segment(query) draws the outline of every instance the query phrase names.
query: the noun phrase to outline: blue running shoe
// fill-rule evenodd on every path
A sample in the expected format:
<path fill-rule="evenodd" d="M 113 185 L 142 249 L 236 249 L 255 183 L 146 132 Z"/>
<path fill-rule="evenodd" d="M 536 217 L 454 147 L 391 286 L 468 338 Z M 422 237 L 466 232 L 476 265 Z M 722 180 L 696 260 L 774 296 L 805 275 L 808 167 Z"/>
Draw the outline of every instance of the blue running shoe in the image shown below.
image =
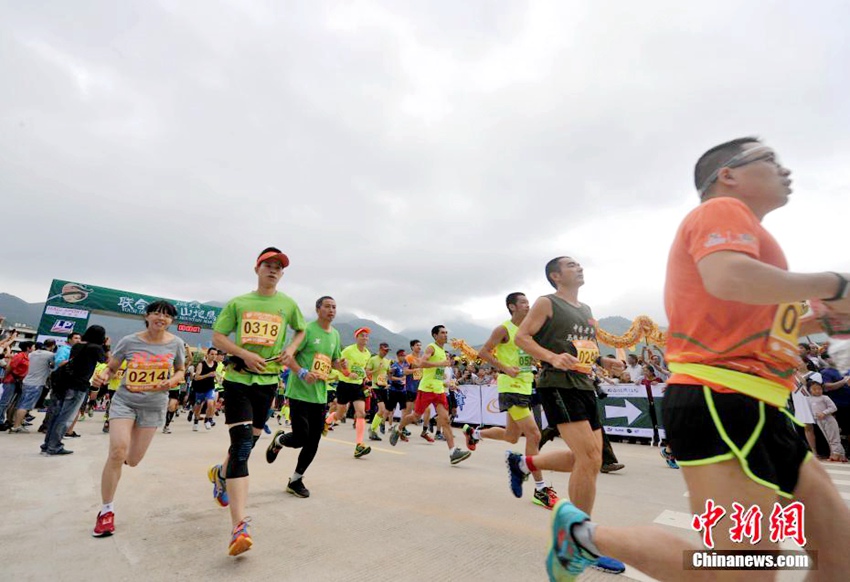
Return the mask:
<path fill-rule="evenodd" d="M 597 561 L 592 567 L 597 570 L 612 574 L 620 574 L 624 572 L 626 568 L 624 563 L 611 557 L 604 556 L 600 556 Z"/>
<path fill-rule="evenodd" d="M 520 462 L 523 455 L 510 451 L 506 451 L 505 454 L 506 464 L 508 468 L 509 472 L 510 488 L 515 497 L 520 498 L 522 497 L 522 483 L 528 479 L 528 474 L 522 471 L 520 467 Z"/>
<path fill-rule="evenodd" d="M 220 465 L 212 465 L 208 471 L 208 477 L 210 481 L 214 486 L 213 493 L 214 499 L 219 506 L 226 507 L 229 505 L 229 498 L 226 489 L 226 480 L 221 476 L 222 466 Z"/>
<path fill-rule="evenodd" d="M 663 446 L 660 450 L 661 455 L 665 460 L 669 468 L 674 469 L 679 469 L 679 466 L 676 461 L 672 453 L 667 451 Z"/>
<path fill-rule="evenodd" d="M 552 538 L 553 542 L 547 566 L 551 581 L 572 580 L 580 574 L 588 567 L 597 565 L 598 558 L 577 544 L 572 536 L 572 530 L 574 526 L 589 520 L 588 515 L 566 500 L 560 500 L 554 509 L 552 519 Z"/>

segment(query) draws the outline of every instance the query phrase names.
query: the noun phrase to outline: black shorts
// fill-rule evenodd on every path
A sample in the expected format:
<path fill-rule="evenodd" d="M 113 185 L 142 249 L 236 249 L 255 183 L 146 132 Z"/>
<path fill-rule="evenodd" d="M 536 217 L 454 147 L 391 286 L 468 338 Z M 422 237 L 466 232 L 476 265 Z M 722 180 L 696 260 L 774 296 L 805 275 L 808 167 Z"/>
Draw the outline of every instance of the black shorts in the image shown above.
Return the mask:
<path fill-rule="evenodd" d="M 377 402 L 383 403 L 386 405 L 388 401 L 388 388 L 374 388 L 373 391 Z"/>
<path fill-rule="evenodd" d="M 179 388 L 174 390 L 169 390 L 168 393 L 169 400 L 178 400 L 179 402 L 180 396 L 180 392 Z"/>
<path fill-rule="evenodd" d="M 796 432 L 793 423 L 785 412 L 749 396 L 737 393 L 718 393 L 700 386 L 675 384 L 667 386 L 662 408 L 662 419 L 668 442 L 677 461 L 682 466 L 702 465 L 736 459 L 754 481 L 788 495 L 792 494 L 797 485 L 800 467 L 810 454 L 804 439 Z M 746 452 L 741 450 L 753 439 L 752 447 Z M 713 404 L 714 414 L 709 406 L 709 402 Z"/>
<path fill-rule="evenodd" d="M 594 390 L 583 390 L 572 388 L 545 387 L 538 390 L 547 421 L 550 426 L 583 421 L 588 421 L 592 430 L 602 429 L 598 412 L 596 396 Z"/>
<path fill-rule="evenodd" d="M 337 389 L 337 402 L 344 405 L 357 400 L 365 401 L 364 386 L 360 384 L 354 384 L 343 382 L 339 382 Z"/>
<path fill-rule="evenodd" d="M 109 392 L 109 388 L 108 384 L 103 384 L 98 390 L 97 397 L 95 398 L 99 400 L 106 396 Z"/>
<path fill-rule="evenodd" d="M 498 400 L 499 408 L 500 412 L 507 412 L 512 407 L 516 406 L 522 408 L 531 408 L 532 395 L 519 394 L 519 393 L 506 392 L 504 393 L 499 393 Z"/>
<path fill-rule="evenodd" d="M 407 396 L 407 392 L 403 390 L 388 390 L 388 399 L 386 403 L 386 408 L 391 412 L 395 410 L 396 406 L 398 406 L 400 412 L 403 412 L 408 401 Z"/>
<path fill-rule="evenodd" d="M 268 416 L 277 388 L 277 384 L 267 385 L 247 385 L 225 380 L 224 384 L 225 416 L 225 424 L 230 425 L 251 422 L 254 428 L 261 429 L 265 426 Z"/>
<path fill-rule="evenodd" d="M 328 390 L 327 393 L 327 403 L 329 404 L 333 402 L 337 398 L 337 394 L 336 390 Z"/>

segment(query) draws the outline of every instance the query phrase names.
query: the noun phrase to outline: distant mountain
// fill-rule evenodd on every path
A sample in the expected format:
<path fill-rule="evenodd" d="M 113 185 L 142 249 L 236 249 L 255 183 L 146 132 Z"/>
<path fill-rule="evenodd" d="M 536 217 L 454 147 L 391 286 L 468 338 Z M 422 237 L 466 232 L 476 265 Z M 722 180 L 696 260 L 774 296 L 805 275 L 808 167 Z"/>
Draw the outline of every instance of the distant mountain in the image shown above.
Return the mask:
<path fill-rule="evenodd" d="M 17 297 L 6 293 L 0 293 L 0 315 L 5 317 L 4 326 L 8 327 L 16 323 L 25 324 L 36 328 L 44 308 L 44 303 L 28 303 Z"/>
<path fill-rule="evenodd" d="M 463 321 L 446 321 L 441 323 L 446 326 L 449 331 L 449 337 L 465 340 L 470 346 L 480 346 L 484 344 L 489 337 L 492 329 L 474 323 Z M 431 329 L 416 329 L 412 328 L 403 330 L 399 334 L 415 339 L 419 339 L 426 345 L 432 341 Z"/>

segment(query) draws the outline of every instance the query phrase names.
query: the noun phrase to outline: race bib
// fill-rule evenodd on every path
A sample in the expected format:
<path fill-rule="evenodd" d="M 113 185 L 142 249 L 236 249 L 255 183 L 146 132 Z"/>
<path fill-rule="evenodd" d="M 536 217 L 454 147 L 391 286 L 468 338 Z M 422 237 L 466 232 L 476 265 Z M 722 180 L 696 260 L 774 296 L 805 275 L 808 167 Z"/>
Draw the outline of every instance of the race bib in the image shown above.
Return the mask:
<path fill-rule="evenodd" d="M 532 357 L 523 351 L 519 349 L 519 365 L 518 365 L 520 372 L 531 372 L 534 361 Z"/>
<path fill-rule="evenodd" d="M 592 364 L 593 366 L 600 354 L 599 352 L 598 345 L 593 340 L 574 340 L 573 344 L 577 351 L 577 357 L 579 361 L 580 367 L 575 370 L 586 373 L 590 373 Z"/>
<path fill-rule="evenodd" d="M 131 363 L 125 374 L 125 385 L 128 391 L 137 393 L 142 392 L 160 391 L 159 384 L 170 378 L 170 366 L 162 362 L 151 362 L 149 363 Z"/>
<path fill-rule="evenodd" d="M 276 342 L 282 326 L 282 319 L 279 315 L 275 315 L 261 312 L 244 312 L 242 315 L 241 340 L 242 345 L 273 346 Z"/>
<path fill-rule="evenodd" d="M 385 374 L 379 374 L 376 381 L 377 385 L 383 387 L 387 386 L 388 382 L 387 381 L 387 375 Z"/>
<path fill-rule="evenodd" d="M 795 366 L 799 364 L 800 360 L 797 344 L 802 313 L 802 304 L 798 303 L 779 304 L 767 342 L 768 351 L 777 359 Z"/>
<path fill-rule="evenodd" d="M 355 381 L 362 381 L 365 377 L 365 369 L 361 366 L 357 365 L 353 365 L 350 370 L 356 377 Z"/>
<path fill-rule="evenodd" d="M 444 369 L 443 367 L 439 367 L 435 369 L 435 379 L 442 381 L 444 378 Z"/>
<path fill-rule="evenodd" d="M 331 373 L 332 363 L 330 357 L 324 354 L 316 353 L 314 356 L 311 368 L 311 372 L 321 381 L 327 381 Z"/>
<path fill-rule="evenodd" d="M 420 381 L 422 378 L 422 369 L 420 368 L 415 368 L 412 374 L 412 377 L 414 381 Z"/>

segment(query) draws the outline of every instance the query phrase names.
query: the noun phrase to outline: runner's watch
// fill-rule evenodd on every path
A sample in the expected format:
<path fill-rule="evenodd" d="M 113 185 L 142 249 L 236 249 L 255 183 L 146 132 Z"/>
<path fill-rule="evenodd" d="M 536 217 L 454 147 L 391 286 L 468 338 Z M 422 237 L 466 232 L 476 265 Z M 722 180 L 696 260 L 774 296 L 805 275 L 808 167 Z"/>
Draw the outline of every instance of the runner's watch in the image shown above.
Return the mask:
<path fill-rule="evenodd" d="M 840 283 L 835 295 L 829 298 L 823 299 L 821 301 L 830 302 L 845 299 L 850 295 L 850 282 L 844 277 L 840 274 L 835 272 L 829 272 L 839 278 Z"/>

